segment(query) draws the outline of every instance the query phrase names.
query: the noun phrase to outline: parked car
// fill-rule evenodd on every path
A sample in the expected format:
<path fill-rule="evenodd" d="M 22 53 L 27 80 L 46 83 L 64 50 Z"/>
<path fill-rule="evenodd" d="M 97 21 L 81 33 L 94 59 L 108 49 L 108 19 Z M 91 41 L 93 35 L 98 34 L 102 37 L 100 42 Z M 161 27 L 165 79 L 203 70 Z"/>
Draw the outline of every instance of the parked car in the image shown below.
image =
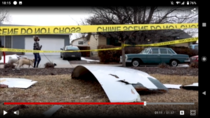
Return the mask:
<path fill-rule="evenodd" d="M 198 44 L 194 44 L 190 45 L 190 48 L 196 50 L 198 50 Z"/>
<path fill-rule="evenodd" d="M 141 65 L 139 64 L 158 64 L 165 63 L 170 65 L 174 67 L 176 67 L 178 64 L 187 63 L 189 64 L 190 63 L 190 59 L 188 55 L 184 54 L 177 54 L 174 50 L 170 48 L 160 47 L 148 47 L 150 48 L 145 48 L 141 53 L 135 54 L 126 54 L 125 56 L 125 60 L 126 64 L 132 64 L 132 66 L 137 67 Z M 122 63 L 122 56 L 120 56 L 120 63 Z"/>
<path fill-rule="evenodd" d="M 62 52 L 60 53 L 60 57 L 64 59 L 62 60 L 68 59 L 72 59 L 81 60 L 81 52 L 79 52 L 80 49 L 76 46 L 68 46 L 70 45 L 66 46 L 63 48 L 61 48 L 61 50 L 68 51 L 79 51 L 77 52 Z"/>
<path fill-rule="evenodd" d="M 198 62 L 198 55 L 190 57 L 191 63 L 194 62 Z"/>

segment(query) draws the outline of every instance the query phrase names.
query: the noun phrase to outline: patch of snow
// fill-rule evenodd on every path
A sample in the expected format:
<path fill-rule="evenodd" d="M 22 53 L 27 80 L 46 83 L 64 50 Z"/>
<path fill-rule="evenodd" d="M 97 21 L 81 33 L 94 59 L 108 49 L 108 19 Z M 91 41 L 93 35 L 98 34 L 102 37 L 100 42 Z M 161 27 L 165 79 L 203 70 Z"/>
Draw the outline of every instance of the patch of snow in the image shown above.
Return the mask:
<path fill-rule="evenodd" d="M 90 61 L 95 62 L 99 62 L 99 60 L 85 59 L 87 58 L 81 57 L 81 61 L 82 60 L 89 62 Z"/>

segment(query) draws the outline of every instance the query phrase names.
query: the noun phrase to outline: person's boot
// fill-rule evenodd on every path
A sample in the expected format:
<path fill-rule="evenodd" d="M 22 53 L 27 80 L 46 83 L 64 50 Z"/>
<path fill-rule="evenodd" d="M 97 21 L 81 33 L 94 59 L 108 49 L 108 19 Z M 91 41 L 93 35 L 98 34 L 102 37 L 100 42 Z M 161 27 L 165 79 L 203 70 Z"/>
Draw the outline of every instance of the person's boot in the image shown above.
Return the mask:
<path fill-rule="evenodd" d="M 36 64 L 35 62 L 33 67 L 36 68 Z"/>

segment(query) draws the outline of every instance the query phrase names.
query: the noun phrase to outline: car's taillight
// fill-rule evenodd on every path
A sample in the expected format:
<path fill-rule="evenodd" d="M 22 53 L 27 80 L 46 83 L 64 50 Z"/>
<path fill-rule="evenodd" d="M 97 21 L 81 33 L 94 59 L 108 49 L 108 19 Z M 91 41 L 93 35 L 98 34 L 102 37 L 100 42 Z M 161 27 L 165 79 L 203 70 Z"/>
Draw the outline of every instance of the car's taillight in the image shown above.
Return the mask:
<path fill-rule="evenodd" d="M 198 57 L 196 57 L 196 61 L 198 61 Z"/>

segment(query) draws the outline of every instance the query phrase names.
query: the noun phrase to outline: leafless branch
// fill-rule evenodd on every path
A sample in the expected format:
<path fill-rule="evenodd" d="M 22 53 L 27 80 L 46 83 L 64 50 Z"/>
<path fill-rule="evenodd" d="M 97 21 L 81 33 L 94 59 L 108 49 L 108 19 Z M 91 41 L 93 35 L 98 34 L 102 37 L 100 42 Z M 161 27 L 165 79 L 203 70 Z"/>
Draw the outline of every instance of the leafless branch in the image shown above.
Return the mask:
<path fill-rule="evenodd" d="M 194 23 L 198 22 L 198 14 L 193 14 L 191 11 L 192 8 L 178 7 L 169 8 L 153 7 L 105 7 L 101 8 L 94 8 L 93 12 L 94 16 L 91 17 L 86 20 L 86 23 L 93 25 L 108 24 L 151 24 L 158 23 L 156 24 L 163 23 L 190 23 L 194 22 Z M 101 35 L 108 37 L 115 37 L 122 41 L 127 41 L 125 40 L 135 43 L 147 43 L 148 38 L 149 39 L 155 41 L 160 41 L 160 39 L 164 39 L 171 40 L 174 39 L 174 35 L 181 35 L 183 34 L 179 34 L 175 31 L 164 30 L 162 31 L 139 31 L 119 32 L 108 32 L 98 33 Z M 162 34 L 166 34 L 173 35 L 170 39 L 168 38 L 170 37 Z"/>
<path fill-rule="evenodd" d="M 0 22 L 7 21 L 8 21 L 8 17 L 9 17 L 8 11 L 4 9 L 0 9 Z"/>

